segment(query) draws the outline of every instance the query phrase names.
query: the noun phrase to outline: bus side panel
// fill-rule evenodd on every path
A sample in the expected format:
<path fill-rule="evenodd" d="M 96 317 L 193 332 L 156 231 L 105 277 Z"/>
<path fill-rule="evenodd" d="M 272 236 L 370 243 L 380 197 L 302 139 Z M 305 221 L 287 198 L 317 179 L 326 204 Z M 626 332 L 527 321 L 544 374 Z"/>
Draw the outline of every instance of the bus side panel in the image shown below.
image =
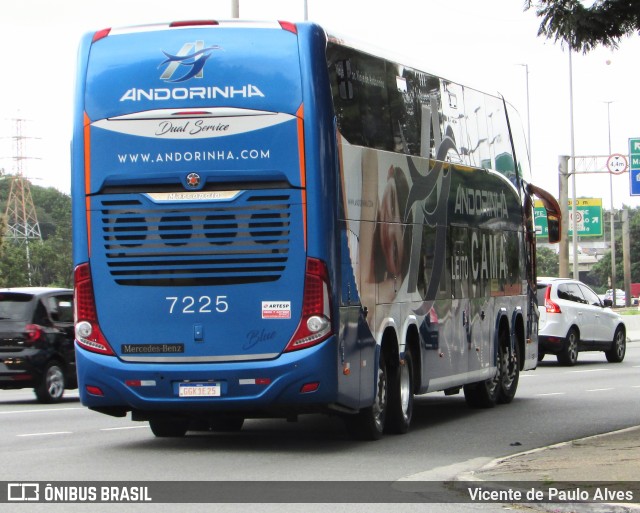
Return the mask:
<path fill-rule="evenodd" d="M 87 221 L 85 214 L 85 148 L 87 144 L 84 133 L 85 123 L 84 103 L 86 83 L 86 67 L 91 45 L 92 34 L 86 34 L 83 38 L 79 47 L 77 60 L 78 62 L 75 87 L 75 95 L 73 135 L 71 145 L 71 191 L 73 216 L 72 233 L 74 242 L 73 247 L 73 261 L 75 265 L 82 262 L 86 262 L 88 258 Z"/>
<path fill-rule="evenodd" d="M 363 323 L 357 288 L 354 281 L 354 262 L 350 257 L 344 229 L 339 228 L 338 220 L 343 201 L 340 174 L 344 169 L 336 156 L 338 151 L 334 110 L 326 61 L 326 35 L 317 25 L 298 24 L 302 77 L 314 77 L 313 80 L 303 80 L 305 147 L 307 198 L 308 253 L 327 261 L 335 300 L 333 306 L 334 319 L 339 319 L 339 346 L 335 361 L 338 372 L 338 403 L 342 406 L 356 409 L 371 405 L 374 397 L 375 345 L 370 332 Z M 352 284 L 349 301 L 344 302 L 343 291 L 349 287 L 348 282 Z M 350 308 L 340 308 L 349 304 Z"/>

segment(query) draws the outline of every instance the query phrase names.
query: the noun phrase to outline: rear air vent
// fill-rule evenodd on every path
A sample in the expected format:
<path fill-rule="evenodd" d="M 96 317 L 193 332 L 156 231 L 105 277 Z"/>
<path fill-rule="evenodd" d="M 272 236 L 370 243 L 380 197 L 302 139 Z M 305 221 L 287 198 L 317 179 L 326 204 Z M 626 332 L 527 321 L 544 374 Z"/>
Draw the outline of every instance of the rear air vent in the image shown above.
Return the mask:
<path fill-rule="evenodd" d="M 291 243 L 292 215 L 292 194 L 275 194 L 271 191 L 249 191 L 249 196 L 233 202 L 220 202 L 210 205 L 195 202 L 173 203 L 169 205 L 125 198 L 118 200 L 111 197 L 100 202 L 100 215 L 93 218 L 100 222 L 101 245 L 109 272 L 117 284 L 162 286 L 175 285 L 208 285 L 266 282 L 278 280 L 286 267 Z"/>

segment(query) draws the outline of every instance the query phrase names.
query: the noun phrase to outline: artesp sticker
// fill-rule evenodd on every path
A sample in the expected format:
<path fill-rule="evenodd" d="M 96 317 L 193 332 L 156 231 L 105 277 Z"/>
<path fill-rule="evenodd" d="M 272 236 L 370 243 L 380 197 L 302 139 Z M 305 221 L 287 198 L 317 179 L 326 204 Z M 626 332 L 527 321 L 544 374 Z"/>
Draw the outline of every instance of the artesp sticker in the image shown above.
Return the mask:
<path fill-rule="evenodd" d="M 262 319 L 291 319 L 291 301 L 262 301 Z"/>

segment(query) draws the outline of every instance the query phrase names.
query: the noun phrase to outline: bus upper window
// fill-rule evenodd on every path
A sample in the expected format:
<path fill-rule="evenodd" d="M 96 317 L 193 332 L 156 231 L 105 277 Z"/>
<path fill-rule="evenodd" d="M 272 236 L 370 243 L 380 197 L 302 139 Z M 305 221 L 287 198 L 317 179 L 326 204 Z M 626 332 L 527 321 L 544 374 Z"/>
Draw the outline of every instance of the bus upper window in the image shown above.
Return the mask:
<path fill-rule="evenodd" d="M 353 144 L 391 151 L 394 147 L 389 112 L 389 103 L 385 61 L 367 55 L 344 47 L 329 45 L 327 50 L 329 63 L 333 63 L 329 68 L 334 105 L 339 130 Z M 394 75 L 394 89 L 396 88 Z"/>

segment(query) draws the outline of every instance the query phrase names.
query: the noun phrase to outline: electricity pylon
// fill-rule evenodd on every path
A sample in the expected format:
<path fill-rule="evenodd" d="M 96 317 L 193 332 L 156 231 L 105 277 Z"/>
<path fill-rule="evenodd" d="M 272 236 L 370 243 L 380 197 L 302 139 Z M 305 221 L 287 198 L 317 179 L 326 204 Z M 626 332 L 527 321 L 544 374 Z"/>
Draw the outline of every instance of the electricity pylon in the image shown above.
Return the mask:
<path fill-rule="evenodd" d="M 15 162 L 15 174 L 2 177 L 10 180 L 10 187 L 3 221 L 2 232 L 5 242 L 10 241 L 24 246 L 25 250 L 29 285 L 31 285 L 31 261 L 29 244 L 30 240 L 41 240 L 42 238 L 35 207 L 31 193 L 29 180 L 24 177 L 22 162 L 28 158 L 24 153 L 24 146 L 23 142 L 26 138 L 22 133 L 24 119 L 14 119 L 15 130 L 14 141 L 14 154 L 12 158 Z"/>

